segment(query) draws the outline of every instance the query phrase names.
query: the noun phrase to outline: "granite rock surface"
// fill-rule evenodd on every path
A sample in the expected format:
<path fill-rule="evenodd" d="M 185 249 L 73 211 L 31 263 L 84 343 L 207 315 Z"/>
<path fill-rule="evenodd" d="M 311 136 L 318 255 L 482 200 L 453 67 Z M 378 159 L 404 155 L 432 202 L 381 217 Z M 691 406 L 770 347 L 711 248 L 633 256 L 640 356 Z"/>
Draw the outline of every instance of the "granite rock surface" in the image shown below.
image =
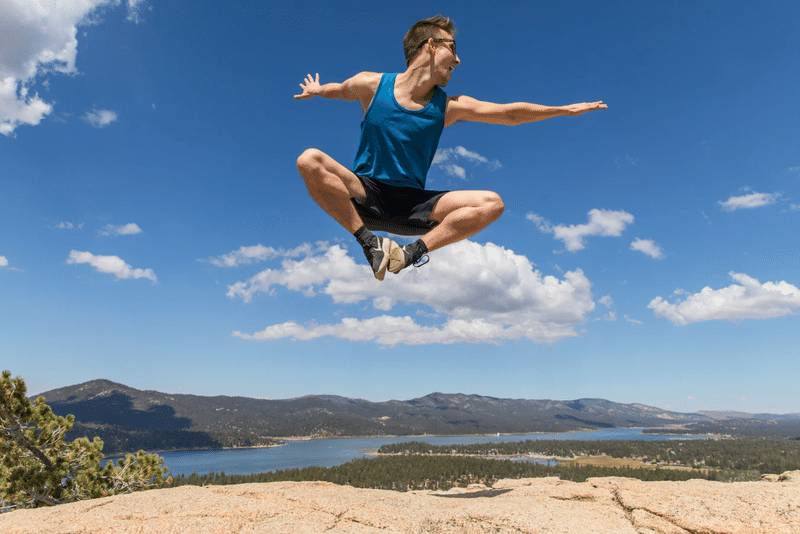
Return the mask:
<path fill-rule="evenodd" d="M 694 480 L 683 482 L 646 482 L 625 478 L 594 478 L 580 484 L 554 478 L 502 480 L 490 488 L 475 486 L 443 492 L 429 491 L 401 492 L 360 489 L 320 482 L 292 482 L 161 489 L 63 505 L 0 514 L 0 532 L 7 534 L 88 534 L 111 533 L 163 534 L 182 533 L 246 534 L 319 533 L 434 533 L 663 534 L 800 534 L 800 470 L 745 483 L 725 483 Z"/>

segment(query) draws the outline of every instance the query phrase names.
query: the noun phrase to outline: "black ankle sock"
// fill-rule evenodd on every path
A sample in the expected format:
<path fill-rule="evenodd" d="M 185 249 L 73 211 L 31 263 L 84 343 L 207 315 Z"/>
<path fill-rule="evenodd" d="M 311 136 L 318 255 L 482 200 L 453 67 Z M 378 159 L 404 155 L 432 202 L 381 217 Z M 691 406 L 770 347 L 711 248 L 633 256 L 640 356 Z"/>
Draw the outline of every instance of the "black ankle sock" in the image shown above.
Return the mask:
<path fill-rule="evenodd" d="M 412 262 L 418 261 L 422 256 L 428 252 L 427 246 L 425 244 L 422 239 L 418 239 L 417 241 L 409 245 L 408 248 L 412 255 Z"/>
<path fill-rule="evenodd" d="M 374 236 L 365 226 L 361 226 L 357 231 L 353 233 L 354 236 L 360 244 L 364 247 L 368 247 L 371 243 Z"/>

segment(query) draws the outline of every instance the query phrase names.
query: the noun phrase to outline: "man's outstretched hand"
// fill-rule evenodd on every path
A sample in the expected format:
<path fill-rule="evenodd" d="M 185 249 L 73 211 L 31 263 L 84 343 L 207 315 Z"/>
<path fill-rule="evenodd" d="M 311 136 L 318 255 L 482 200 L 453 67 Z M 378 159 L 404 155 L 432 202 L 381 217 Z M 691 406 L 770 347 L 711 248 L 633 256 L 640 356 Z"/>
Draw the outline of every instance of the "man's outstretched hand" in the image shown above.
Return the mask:
<path fill-rule="evenodd" d="M 317 72 L 316 77 L 312 77 L 309 73 L 304 80 L 300 85 L 303 91 L 300 95 L 294 95 L 294 98 L 299 100 L 303 99 L 307 99 L 319 94 L 321 86 L 319 82 L 319 75 Z"/>
<path fill-rule="evenodd" d="M 605 105 L 601 100 L 596 102 L 586 103 L 578 103 L 570 105 L 564 106 L 563 107 L 567 112 L 567 116 L 576 116 L 584 113 L 590 111 L 602 109 L 607 109 L 607 105 Z"/>

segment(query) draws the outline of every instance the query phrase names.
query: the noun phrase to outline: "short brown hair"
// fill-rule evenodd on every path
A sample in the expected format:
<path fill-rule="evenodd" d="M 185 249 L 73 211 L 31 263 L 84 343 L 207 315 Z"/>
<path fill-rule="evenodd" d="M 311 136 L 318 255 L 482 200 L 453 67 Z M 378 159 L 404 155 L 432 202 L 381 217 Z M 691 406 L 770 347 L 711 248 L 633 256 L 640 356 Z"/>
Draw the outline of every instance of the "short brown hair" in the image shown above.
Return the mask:
<path fill-rule="evenodd" d="M 404 53 L 407 67 L 415 56 L 421 45 L 429 39 L 438 37 L 438 30 L 443 30 L 455 37 L 457 30 L 452 20 L 439 14 L 433 17 L 421 20 L 414 24 L 407 33 L 403 41 Z"/>

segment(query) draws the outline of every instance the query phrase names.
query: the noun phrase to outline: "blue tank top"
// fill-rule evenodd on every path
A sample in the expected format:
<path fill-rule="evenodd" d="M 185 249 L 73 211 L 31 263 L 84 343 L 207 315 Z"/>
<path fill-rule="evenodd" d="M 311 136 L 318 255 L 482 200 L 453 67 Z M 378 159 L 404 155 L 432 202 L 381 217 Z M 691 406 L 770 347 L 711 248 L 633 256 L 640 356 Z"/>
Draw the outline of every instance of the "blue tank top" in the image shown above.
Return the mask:
<path fill-rule="evenodd" d="M 424 189 L 428 170 L 432 163 L 444 125 L 447 95 L 441 88 L 436 87 L 431 101 L 421 110 L 408 110 L 397 102 L 394 95 L 394 84 L 397 74 L 383 74 L 377 90 L 361 124 L 361 137 L 352 169 L 355 174 L 386 182 L 392 185 Z"/>

